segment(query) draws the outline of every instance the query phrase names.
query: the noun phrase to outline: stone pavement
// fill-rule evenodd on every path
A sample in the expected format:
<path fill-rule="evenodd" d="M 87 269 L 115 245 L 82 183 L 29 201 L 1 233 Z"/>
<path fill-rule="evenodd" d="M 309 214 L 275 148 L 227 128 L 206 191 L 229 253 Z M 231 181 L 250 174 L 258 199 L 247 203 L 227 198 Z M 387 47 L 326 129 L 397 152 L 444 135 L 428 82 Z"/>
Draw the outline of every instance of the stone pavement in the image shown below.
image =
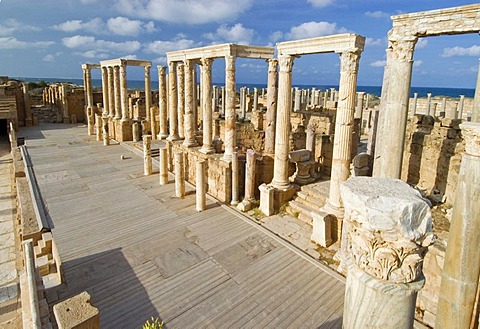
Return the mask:
<path fill-rule="evenodd" d="M 18 286 L 17 261 L 16 239 L 15 228 L 16 208 L 14 188 L 12 185 L 12 159 L 8 142 L 5 140 L 5 136 L 0 136 L 4 139 L 0 141 L 0 327 L 5 328 L 21 328 L 21 323 L 20 294 Z"/>

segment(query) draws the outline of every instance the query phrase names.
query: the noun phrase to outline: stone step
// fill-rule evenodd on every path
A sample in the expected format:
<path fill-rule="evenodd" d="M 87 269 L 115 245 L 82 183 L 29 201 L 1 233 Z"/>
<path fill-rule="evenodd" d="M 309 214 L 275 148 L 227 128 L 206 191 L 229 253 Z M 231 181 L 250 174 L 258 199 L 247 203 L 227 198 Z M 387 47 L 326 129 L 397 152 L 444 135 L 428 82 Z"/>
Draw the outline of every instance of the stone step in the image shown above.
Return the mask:
<path fill-rule="evenodd" d="M 313 184 L 305 185 L 301 187 L 301 191 L 302 191 L 309 195 L 320 198 L 327 198 L 328 196 L 329 190 L 329 186 L 330 182 L 328 181 L 324 181 L 326 182 L 322 182 Z"/>
<path fill-rule="evenodd" d="M 310 214 L 310 212 L 314 210 L 308 206 L 294 200 L 293 200 L 289 202 L 289 207 L 291 212 L 290 214 L 296 217 L 310 225 L 312 225 L 312 222 L 313 218 Z"/>
<path fill-rule="evenodd" d="M 295 200 L 296 201 L 310 207 L 313 210 L 317 210 L 325 204 L 326 200 L 323 196 L 319 197 L 320 196 L 314 196 L 307 194 L 303 191 L 298 191 Z"/>

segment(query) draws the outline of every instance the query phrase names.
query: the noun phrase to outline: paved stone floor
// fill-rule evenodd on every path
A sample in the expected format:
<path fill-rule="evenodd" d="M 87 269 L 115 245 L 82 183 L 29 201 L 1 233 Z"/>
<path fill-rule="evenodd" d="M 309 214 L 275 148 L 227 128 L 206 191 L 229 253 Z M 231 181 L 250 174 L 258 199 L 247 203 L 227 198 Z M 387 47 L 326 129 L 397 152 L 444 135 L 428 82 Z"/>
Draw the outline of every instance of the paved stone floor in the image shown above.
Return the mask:
<path fill-rule="evenodd" d="M 86 136 L 86 127 L 78 125 L 43 124 L 32 128 L 21 129 L 18 135 L 25 136 L 37 180 L 50 217 L 54 225 L 53 234 L 62 259 L 66 283 L 47 290 L 47 298 L 50 305 L 86 290 L 92 295 L 92 302 L 100 311 L 102 328 L 138 328 L 153 315 L 165 321 L 167 328 L 207 327 L 212 328 L 340 328 L 343 309 L 344 278 L 240 213 L 208 197 L 206 212 L 195 212 L 195 196 L 193 187 L 187 185 L 187 196 L 183 199 L 174 197 L 173 175 L 168 186 L 159 186 L 158 169 L 150 176 L 143 176 L 143 162 L 141 157 L 120 145 L 104 147 L 91 136 Z"/>
<path fill-rule="evenodd" d="M 0 328 L 21 328 L 21 312 L 19 300 L 17 269 L 15 227 L 16 207 L 14 190 L 12 184 L 11 171 L 12 173 L 12 158 L 10 152 L 10 147 L 6 136 L 0 136 Z"/>

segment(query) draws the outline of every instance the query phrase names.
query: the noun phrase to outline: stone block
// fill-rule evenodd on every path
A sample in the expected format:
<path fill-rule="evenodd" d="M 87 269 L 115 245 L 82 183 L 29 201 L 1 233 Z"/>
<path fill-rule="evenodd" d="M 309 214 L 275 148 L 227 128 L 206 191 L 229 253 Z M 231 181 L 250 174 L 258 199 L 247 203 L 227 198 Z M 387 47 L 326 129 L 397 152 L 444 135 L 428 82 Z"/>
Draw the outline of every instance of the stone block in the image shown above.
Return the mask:
<path fill-rule="evenodd" d="M 90 296 L 87 291 L 82 293 L 57 304 L 53 306 L 53 310 L 59 329 L 99 329 L 100 325 L 99 310 L 90 304 Z"/>
<path fill-rule="evenodd" d="M 275 189 L 272 185 L 263 184 L 259 186 L 260 194 L 260 205 L 259 209 L 267 216 L 270 216 L 274 214 L 274 197 Z"/>
<path fill-rule="evenodd" d="M 313 229 L 311 237 L 311 240 L 323 247 L 327 247 L 331 245 L 332 241 L 331 236 L 331 227 L 333 216 L 324 212 L 313 212 L 312 210 L 311 215 L 313 219 Z"/>
<path fill-rule="evenodd" d="M 311 152 L 310 151 L 306 149 L 304 149 L 300 150 L 290 151 L 289 156 L 290 162 L 294 162 L 294 163 L 303 161 L 307 161 L 310 160 L 311 154 Z"/>

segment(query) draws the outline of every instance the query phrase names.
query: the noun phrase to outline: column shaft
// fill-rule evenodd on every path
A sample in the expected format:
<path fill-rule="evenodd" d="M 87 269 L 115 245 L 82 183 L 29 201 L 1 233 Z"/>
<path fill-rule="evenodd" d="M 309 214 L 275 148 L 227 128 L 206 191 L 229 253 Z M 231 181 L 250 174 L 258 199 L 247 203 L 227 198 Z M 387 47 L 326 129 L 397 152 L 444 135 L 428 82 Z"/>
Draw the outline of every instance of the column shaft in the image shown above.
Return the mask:
<path fill-rule="evenodd" d="M 205 168 L 205 160 L 197 160 L 196 163 L 196 210 L 199 212 L 205 210 L 206 206 L 206 190 L 205 185 L 206 181 Z"/>
<path fill-rule="evenodd" d="M 237 152 L 233 152 L 231 158 L 231 166 L 232 188 L 232 196 L 231 205 L 237 205 L 239 202 L 239 181 L 238 177 L 239 173 L 238 160 L 238 156 Z"/>
<path fill-rule="evenodd" d="M 184 158 L 183 152 L 179 151 L 175 151 L 177 152 L 174 152 L 174 159 L 175 165 L 174 163 L 175 179 L 175 193 L 176 197 L 183 198 L 184 198 L 185 194 L 185 181 L 184 162 Z"/>
<path fill-rule="evenodd" d="M 164 139 L 168 136 L 167 121 L 167 104 L 166 81 L 166 71 L 165 73 L 166 67 L 164 66 L 157 66 L 158 70 L 159 86 L 159 133 L 158 135 L 159 139 Z"/>
<path fill-rule="evenodd" d="M 159 150 L 159 183 L 160 185 L 164 185 L 168 184 L 168 159 L 167 148 L 163 147 L 162 146 Z"/>
<path fill-rule="evenodd" d="M 224 110 L 225 114 L 225 150 L 223 158 L 228 161 L 231 159 L 232 155 L 235 150 L 236 144 L 236 111 L 235 107 L 236 93 L 235 70 L 236 57 L 232 56 L 226 56 L 225 59 L 226 66 L 225 71 L 225 85 L 226 89 L 225 94 L 225 106 Z"/>
<path fill-rule="evenodd" d="M 177 62 L 169 62 L 168 65 L 169 69 L 168 80 L 169 84 L 168 99 L 169 121 L 169 135 L 166 140 L 174 141 L 179 139 L 178 132 L 178 120 L 177 109 L 178 105 L 177 82 L 177 74 L 176 70 Z"/>
<path fill-rule="evenodd" d="M 152 105 L 151 96 L 151 76 L 150 72 L 151 66 L 147 64 L 144 68 L 145 91 L 145 102 L 146 116 L 145 118 L 147 122 L 149 122 L 154 119 L 150 117 L 150 113 Z"/>
<path fill-rule="evenodd" d="M 178 117 L 178 134 L 181 140 L 185 137 L 184 130 L 184 125 L 185 103 L 185 82 L 184 69 L 184 65 L 180 64 L 181 65 L 177 65 L 177 81 L 178 103 L 178 109 L 177 113 Z"/>
<path fill-rule="evenodd" d="M 126 67 L 126 63 L 122 63 L 120 67 L 120 90 L 121 104 L 122 116 L 122 120 L 125 120 L 129 119 L 128 114 L 128 93 L 127 86 Z"/>
<path fill-rule="evenodd" d="M 107 67 L 103 67 L 101 68 L 102 72 L 102 84 L 103 104 L 103 111 L 102 115 L 108 115 L 109 100 L 108 97 L 109 96 L 108 89 L 108 74 Z"/>
<path fill-rule="evenodd" d="M 275 146 L 275 134 L 277 103 L 277 79 L 278 75 L 277 70 L 278 64 L 278 60 L 274 59 L 268 59 L 268 70 L 267 93 L 267 103 L 266 120 L 265 143 L 265 147 L 264 151 L 268 154 L 273 154 Z"/>
<path fill-rule="evenodd" d="M 191 60 L 186 60 L 184 65 L 185 89 L 185 108 L 184 127 L 184 131 L 185 139 L 183 143 L 186 147 L 192 147 L 197 145 L 195 137 L 195 128 L 196 126 L 194 120 L 194 87 L 193 76 L 194 62 Z"/>
<path fill-rule="evenodd" d="M 152 136 L 150 135 L 143 135 L 143 147 L 144 167 L 144 175 L 147 176 L 152 174 L 152 163 L 151 150 L 151 146 Z"/>
<path fill-rule="evenodd" d="M 475 91 L 473 104 L 472 111 L 471 121 L 474 122 L 480 122 L 480 60 L 479 62 L 479 66 L 477 78 Z"/>
<path fill-rule="evenodd" d="M 117 119 L 121 119 L 122 115 L 121 101 L 120 74 L 120 67 L 118 66 L 114 66 L 114 73 L 113 71 L 114 77 L 114 94 L 115 98 L 114 100 L 115 114 L 115 118 Z"/>
<path fill-rule="evenodd" d="M 114 76 L 114 67 L 110 66 L 108 68 L 108 81 L 109 101 L 109 109 L 108 116 L 112 118 L 115 114 L 115 97 Z"/>
<path fill-rule="evenodd" d="M 214 149 L 212 145 L 212 70 L 211 72 L 212 67 L 213 59 L 209 58 L 202 58 L 201 62 L 202 82 L 201 80 L 202 90 L 202 99 L 203 121 L 203 144 L 200 152 L 207 154 L 214 153 Z"/>
<path fill-rule="evenodd" d="M 294 57 L 289 55 L 280 56 L 278 60 L 280 67 L 278 86 L 278 103 L 276 119 L 275 142 L 274 172 L 272 184 L 275 188 L 282 189 L 287 189 L 290 185 L 288 174 L 289 154 L 290 117 L 292 103 L 291 99 L 292 77 L 292 70 Z"/>

